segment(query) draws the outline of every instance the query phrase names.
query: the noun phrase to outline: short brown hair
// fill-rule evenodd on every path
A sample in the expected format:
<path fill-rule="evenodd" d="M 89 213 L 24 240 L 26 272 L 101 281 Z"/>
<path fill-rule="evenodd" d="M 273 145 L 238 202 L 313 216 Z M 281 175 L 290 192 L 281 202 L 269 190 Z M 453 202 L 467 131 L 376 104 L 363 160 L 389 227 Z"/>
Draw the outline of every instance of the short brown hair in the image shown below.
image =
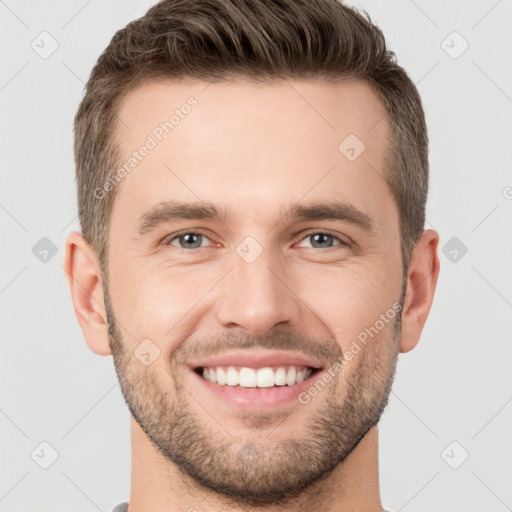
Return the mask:
<path fill-rule="evenodd" d="M 114 135 L 119 107 L 124 96 L 142 82 L 154 79 L 193 78 L 209 81 L 243 78 L 264 81 L 283 79 L 320 79 L 333 81 L 349 78 L 362 78 L 371 85 L 385 106 L 391 135 L 386 160 L 385 179 L 397 204 L 400 222 L 402 264 L 405 277 L 413 247 L 424 228 L 429 175 L 428 162 L 428 138 L 423 107 L 416 87 L 405 71 L 397 64 L 395 54 L 386 48 L 384 36 L 365 11 L 358 11 L 335 0 L 162 0 L 147 11 L 145 15 L 117 32 L 94 66 L 74 121 L 74 144 L 79 216 L 83 237 L 93 246 L 105 275 L 107 268 L 109 222 L 116 188 L 99 200 L 94 191 L 103 185 L 115 171 L 119 158 Z"/>

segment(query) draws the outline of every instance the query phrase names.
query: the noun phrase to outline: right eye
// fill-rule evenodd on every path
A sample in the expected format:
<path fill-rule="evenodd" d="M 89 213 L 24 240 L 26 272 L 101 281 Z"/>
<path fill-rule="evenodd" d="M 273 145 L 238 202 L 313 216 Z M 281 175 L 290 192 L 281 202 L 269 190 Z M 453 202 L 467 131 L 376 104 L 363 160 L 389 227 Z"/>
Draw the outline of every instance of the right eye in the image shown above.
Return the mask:
<path fill-rule="evenodd" d="M 201 242 L 205 239 L 209 239 L 207 236 L 201 233 L 193 231 L 185 231 L 177 234 L 163 242 L 163 245 L 170 245 L 177 246 L 173 242 L 177 239 L 179 246 L 176 247 L 186 250 L 203 248 Z"/>

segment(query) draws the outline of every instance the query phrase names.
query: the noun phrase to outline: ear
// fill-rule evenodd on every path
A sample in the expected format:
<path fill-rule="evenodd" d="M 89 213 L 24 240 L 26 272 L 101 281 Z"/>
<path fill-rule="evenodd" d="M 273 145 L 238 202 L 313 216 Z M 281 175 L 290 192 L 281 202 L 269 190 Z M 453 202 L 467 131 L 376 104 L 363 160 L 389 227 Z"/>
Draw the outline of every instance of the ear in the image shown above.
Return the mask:
<path fill-rule="evenodd" d="M 111 351 L 108 339 L 108 328 L 105 309 L 100 265 L 93 249 L 79 232 L 72 232 L 66 237 L 64 260 L 63 265 L 67 281 L 70 289 L 74 310 L 87 344 L 92 351 L 99 355 L 110 355 Z"/>
<path fill-rule="evenodd" d="M 433 230 L 426 230 L 419 238 L 412 252 L 408 273 L 407 287 L 403 307 L 400 352 L 404 353 L 413 349 L 418 343 L 432 304 L 440 267 L 437 251 L 439 240 L 439 234 Z"/>

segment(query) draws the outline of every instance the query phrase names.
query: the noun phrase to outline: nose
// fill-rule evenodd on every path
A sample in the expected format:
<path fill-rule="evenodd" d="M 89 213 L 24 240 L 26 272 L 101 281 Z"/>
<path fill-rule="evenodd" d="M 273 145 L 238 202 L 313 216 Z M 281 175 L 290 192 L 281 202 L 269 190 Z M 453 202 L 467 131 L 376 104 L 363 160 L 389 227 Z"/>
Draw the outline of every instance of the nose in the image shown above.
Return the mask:
<path fill-rule="evenodd" d="M 225 329 L 241 328 L 255 336 L 262 335 L 278 325 L 290 327 L 295 327 L 299 322 L 301 311 L 306 307 L 294 290 L 293 278 L 290 271 L 286 272 L 286 263 L 269 249 L 265 249 L 253 262 L 234 252 L 233 263 L 233 269 L 222 283 L 222 287 L 217 302 L 217 320 Z"/>

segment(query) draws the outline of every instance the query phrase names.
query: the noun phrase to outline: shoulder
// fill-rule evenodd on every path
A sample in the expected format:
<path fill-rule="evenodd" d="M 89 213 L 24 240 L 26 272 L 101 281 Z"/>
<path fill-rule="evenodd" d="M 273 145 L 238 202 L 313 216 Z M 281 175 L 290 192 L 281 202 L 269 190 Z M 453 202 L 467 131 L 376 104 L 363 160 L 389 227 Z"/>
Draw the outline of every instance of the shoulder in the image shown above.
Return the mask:
<path fill-rule="evenodd" d="M 123 502 L 114 507 L 115 508 L 111 511 L 114 512 L 127 512 L 128 506 L 128 502 L 126 501 L 127 502 Z"/>

